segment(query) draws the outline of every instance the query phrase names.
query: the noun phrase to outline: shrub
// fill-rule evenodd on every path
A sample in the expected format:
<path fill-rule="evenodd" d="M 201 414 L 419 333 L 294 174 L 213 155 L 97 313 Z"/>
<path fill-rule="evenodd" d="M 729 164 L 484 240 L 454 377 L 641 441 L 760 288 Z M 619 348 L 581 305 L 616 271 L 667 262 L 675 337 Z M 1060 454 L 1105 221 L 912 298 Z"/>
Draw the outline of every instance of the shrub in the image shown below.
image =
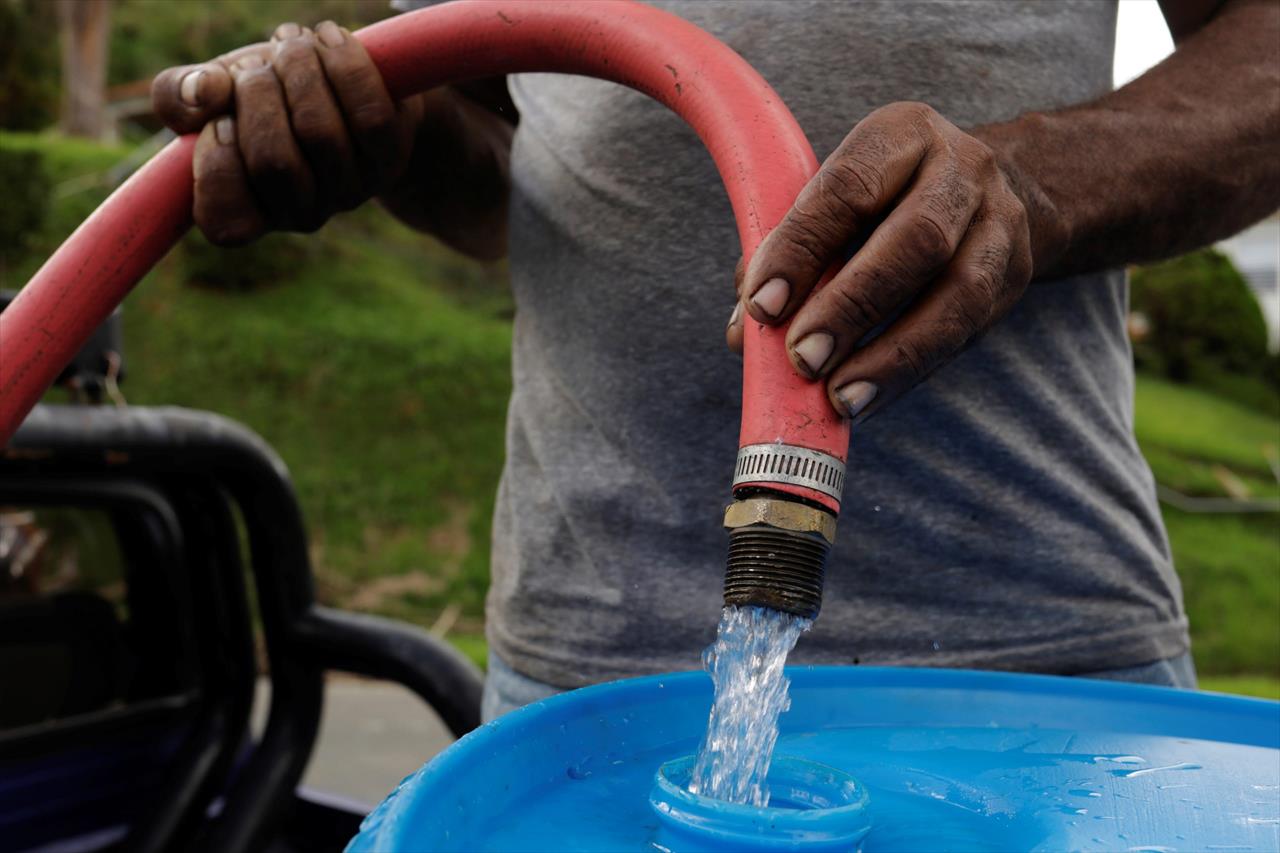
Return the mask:
<path fill-rule="evenodd" d="M 40 151 L 0 147 L 0 187 L 4 188 L 5 196 L 4 203 L 0 205 L 0 264 L 6 265 L 19 259 L 26 253 L 33 239 L 42 229 L 48 212 L 51 184 Z"/>
<path fill-rule="evenodd" d="M 1151 330 L 1135 346 L 1135 355 L 1140 365 L 1180 382 L 1193 381 L 1202 376 L 1221 372 L 1261 378 L 1268 368 L 1267 331 L 1261 309 L 1245 281 L 1226 256 L 1210 248 L 1150 266 L 1134 269 L 1131 278 L 1131 308 L 1148 318 Z"/>

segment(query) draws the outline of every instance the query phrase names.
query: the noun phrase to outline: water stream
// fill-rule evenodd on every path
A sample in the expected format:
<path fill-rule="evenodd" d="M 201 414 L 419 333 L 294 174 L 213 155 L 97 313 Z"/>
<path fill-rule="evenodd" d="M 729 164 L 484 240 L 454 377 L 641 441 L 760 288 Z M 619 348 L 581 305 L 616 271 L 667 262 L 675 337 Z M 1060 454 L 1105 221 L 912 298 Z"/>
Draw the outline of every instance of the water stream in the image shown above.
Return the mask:
<path fill-rule="evenodd" d="M 716 640 L 703 654 L 704 666 L 713 679 L 715 695 L 705 735 L 688 785 L 691 792 L 726 801 L 763 807 L 768 806 L 769 794 L 765 781 L 778 733 L 778 716 L 789 708 L 788 680 L 783 673 L 784 662 L 801 634 L 811 626 L 811 620 L 761 607 L 729 607 L 724 608 Z"/>

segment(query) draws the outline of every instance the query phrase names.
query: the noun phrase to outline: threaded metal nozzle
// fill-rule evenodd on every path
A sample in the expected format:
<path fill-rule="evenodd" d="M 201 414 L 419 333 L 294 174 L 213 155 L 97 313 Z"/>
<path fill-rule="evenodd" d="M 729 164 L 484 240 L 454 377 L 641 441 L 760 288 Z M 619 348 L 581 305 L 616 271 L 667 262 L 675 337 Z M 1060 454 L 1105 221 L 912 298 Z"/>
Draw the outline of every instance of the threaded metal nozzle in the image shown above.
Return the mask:
<path fill-rule="evenodd" d="M 808 618 L 817 617 L 821 603 L 826 560 L 832 543 L 826 534 L 827 528 L 834 537 L 834 522 L 816 518 L 822 511 L 779 500 L 763 499 L 774 505 L 752 513 L 751 523 L 737 525 L 729 524 L 729 545 L 724 587 L 725 605 L 751 605 L 762 606 Z M 727 512 L 727 521 L 735 516 L 742 521 L 748 521 L 740 501 Z M 796 512 L 816 514 L 814 519 L 801 518 L 797 524 Z"/>

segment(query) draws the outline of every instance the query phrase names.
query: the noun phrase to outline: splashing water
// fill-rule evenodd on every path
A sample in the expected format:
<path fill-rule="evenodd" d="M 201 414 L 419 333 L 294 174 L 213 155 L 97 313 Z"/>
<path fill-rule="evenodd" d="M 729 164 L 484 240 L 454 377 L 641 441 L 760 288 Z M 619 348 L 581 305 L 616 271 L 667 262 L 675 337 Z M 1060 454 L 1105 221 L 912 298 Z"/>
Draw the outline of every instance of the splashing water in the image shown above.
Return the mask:
<path fill-rule="evenodd" d="M 763 807 L 768 806 L 769 794 L 765 781 L 777 736 L 779 715 L 790 707 L 789 680 L 782 674 L 786 657 L 813 621 L 762 607 L 725 607 L 715 643 L 704 652 L 703 662 L 714 683 L 715 696 L 704 738 L 689 783 L 689 791 L 720 800 Z"/>

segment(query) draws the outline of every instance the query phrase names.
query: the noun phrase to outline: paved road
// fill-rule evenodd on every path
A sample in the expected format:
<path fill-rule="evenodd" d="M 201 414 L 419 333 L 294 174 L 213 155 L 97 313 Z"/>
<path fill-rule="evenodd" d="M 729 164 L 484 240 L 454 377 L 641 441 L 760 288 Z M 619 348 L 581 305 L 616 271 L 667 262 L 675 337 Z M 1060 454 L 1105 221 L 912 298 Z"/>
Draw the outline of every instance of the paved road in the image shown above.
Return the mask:
<path fill-rule="evenodd" d="M 324 710 L 318 744 L 303 779 L 304 786 L 360 802 L 371 807 L 380 801 L 406 776 L 454 741 L 453 737 L 436 714 L 415 695 L 406 689 L 390 683 L 336 676 L 327 680 Z M 254 732 L 260 733 L 269 703 L 270 689 L 267 681 L 260 679 L 254 709 Z"/>

